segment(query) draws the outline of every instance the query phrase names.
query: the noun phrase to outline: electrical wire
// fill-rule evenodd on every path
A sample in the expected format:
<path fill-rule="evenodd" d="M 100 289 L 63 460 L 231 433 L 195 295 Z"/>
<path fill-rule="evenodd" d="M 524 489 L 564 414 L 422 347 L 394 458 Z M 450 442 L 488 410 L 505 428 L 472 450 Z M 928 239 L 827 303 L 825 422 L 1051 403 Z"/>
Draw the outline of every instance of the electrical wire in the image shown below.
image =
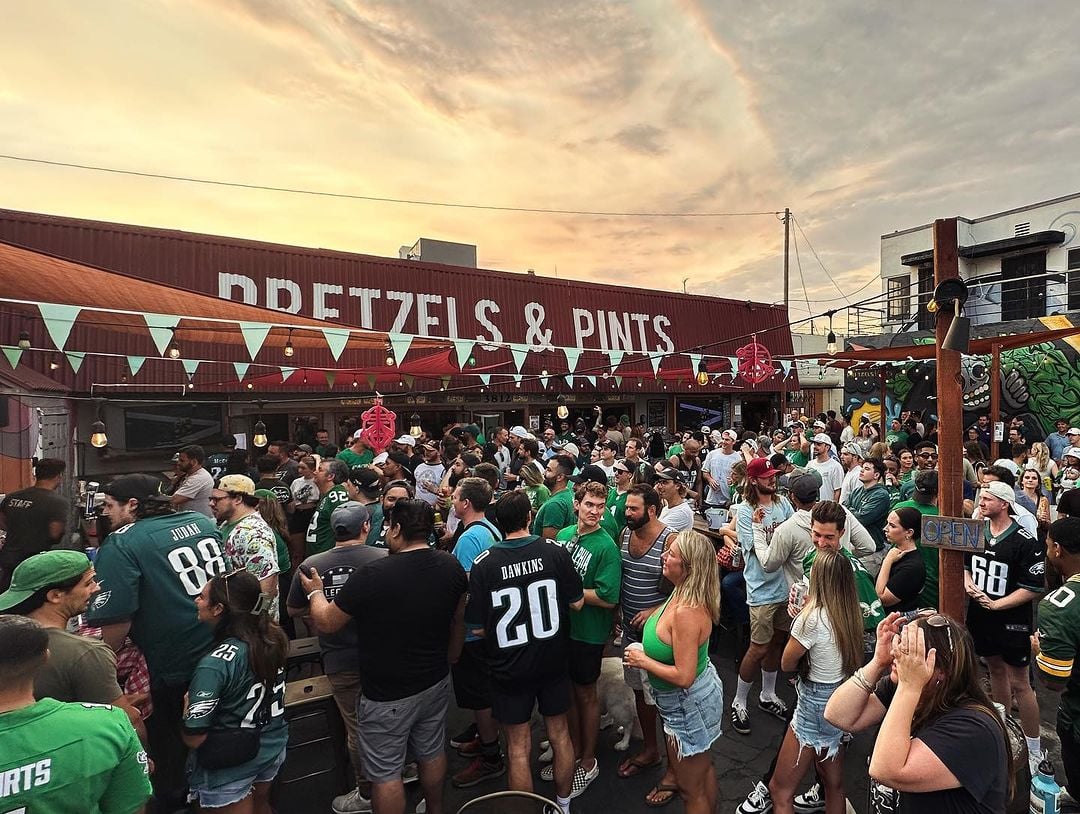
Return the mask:
<path fill-rule="evenodd" d="M 824 265 L 805 232 L 798 219 L 792 214 L 792 218 L 799 232 L 800 232 L 815 258 L 828 278 L 841 295 L 845 302 L 850 303 L 849 296 L 838 284 Z M 866 288 L 874 280 L 871 280 L 859 289 L 860 291 Z"/>
<path fill-rule="evenodd" d="M 558 215 L 648 218 L 713 218 L 776 215 L 777 211 L 717 212 L 646 212 L 600 211 L 493 205 L 390 197 L 337 192 L 202 178 L 132 170 L 6 154 L 0 154 L 0 159 L 12 161 L 128 176 L 241 189 L 392 204 L 506 212 Z"/>
<path fill-rule="evenodd" d="M 792 234 L 797 266 L 802 287 L 806 303 L 806 309 L 809 314 L 813 315 L 813 309 L 811 308 L 806 285 L 799 251 L 797 235 L 793 232 Z M 811 334 L 814 334 L 814 324 L 812 320 L 810 323 Z"/>

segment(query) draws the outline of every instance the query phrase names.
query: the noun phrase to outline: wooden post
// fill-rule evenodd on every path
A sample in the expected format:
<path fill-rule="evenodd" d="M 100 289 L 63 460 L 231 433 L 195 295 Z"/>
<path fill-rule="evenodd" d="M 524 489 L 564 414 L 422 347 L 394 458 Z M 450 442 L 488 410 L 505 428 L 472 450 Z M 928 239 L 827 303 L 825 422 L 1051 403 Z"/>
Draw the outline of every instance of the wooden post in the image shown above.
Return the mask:
<path fill-rule="evenodd" d="M 989 376 L 990 398 L 989 418 L 990 426 L 989 459 L 992 464 L 999 456 L 999 445 L 995 436 L 996 425 L 1000 417 L 1000 396 L 1001 392 L 1000 379 L 1001 357 L 1001 345 L 995 342 L 992 346 L 991 363 Z"/>
<path fill-rule="evenodd" d="M 938 413 L 939 479 L 938 507 L 941 516 L 962 517 L 962 446 L 964 433 L 962 403 L 961 353 L 941 348 L 954 316 L 953 307 L 945 306 L 936 313 L 936 387 Z M 942 612 L 962 622 L 966 614 L 967 599 L 963 581 L 964 562 L 962 552 L 942 549 L 939 553 L 939 607 Z M 935 286 L 947 279 L 959 277 L 957 245 L 957 222 L 955 218 L 935 220 L 933 233 Z"/>
<path fill-rule="evenodd" d="M 887 372 L 891 369 L 887 364 L 883 364 L 880 370 L 880 403 L 881 405 L 879 418 L 880 436 L 880 441 L 885 442 L 886 434 L 889 428 L 889 421 L 886 410 L 887 390 Z"/>

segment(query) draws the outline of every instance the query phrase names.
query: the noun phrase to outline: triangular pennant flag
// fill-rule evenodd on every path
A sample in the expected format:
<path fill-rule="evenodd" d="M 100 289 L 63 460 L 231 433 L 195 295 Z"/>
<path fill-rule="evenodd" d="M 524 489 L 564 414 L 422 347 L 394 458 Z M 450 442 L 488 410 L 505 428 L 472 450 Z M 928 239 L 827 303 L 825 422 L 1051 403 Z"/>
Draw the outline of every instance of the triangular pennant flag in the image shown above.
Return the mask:
<path fill-rule="evenodd" d="M 591 386 L 595 387 L 596 383 L 596 379 L 594 375 L 587 375 L 583 377 L 583 378 L 590 383 Z"/>
<path fill-rule="evenodd" d="M 563 347 L 562 350 L 566 358 L 568 370 L 570 373 L 574 373 L 575 371 L 582 352 L 582 348 L 572 347 Z"/>
<path fill-rule="evenodd" d="M 613 349 L 608 351 L 607 351 L 612 371 L 614 371 L 620 364 L 626 352 L 620 349 Z"/>
<path fill-rule="evenodd" d="M 790 361 L 780 360 L 779 363 L 782 371 L 785 378 L 790 374 L 792 366 L 792 362 Z"/>
<path fill-rule="evenodd" d="M 478 374 L 481 381 L 486 386 L 490 384 L 490 378 L 491 378 L 490 374 Z"/>
<path fill-rule="evenodd" d="M 339 359 L 347 344 L 349 339 L 350 333 L 349 329 L 335 328 L 323 328 L 322 332 L 327 342 L 332 355 L 335 361 Z"/>
<path fill-rule="evenodd" d="M 457 338 L 453 340 L 453 343 L 457 357 L 459 369 L 464 369 L 472 353 L 473 348 L 475 344 L 475 340 L 466 338 L 466 339 Z"/>
<path fill-rule="evenodd" d="M 78 306 L 43 303 L 39 303 L 38 308 L 47 330 L 53 342 L 59 350 L 63 350 L 72 329 L 75 320 L 82 309 Z"/>
<path fill-rule="evenodd" d="M 17 367 L 23 351 L 22 349 L 15 346 L 2 346 L 2 349 L 5 356 L 13 369 Z"/>
<path fill-rule="evenodd" d="M 527 345 L 519 343 L 511 343 L 510 348 L 515 366 L 519 374 L 527 357 L 530 349 Z"/>
<path fill-rule="evenodd" d="M 332 371 L 326 371 L 325 374 L 326 382 L 327 380 L 328 389 L 333 389 L 336 378 L 336 372 Z"/>
<path fill-rule="evenodd" d="M 183 367 L 190 381 L 193 377 L 200 363 L 200 360 L 188 359 L 183 359 L 182 362 Z"/>
<path fill-rule="evenodd" d="M 238 324 L 242 333 L 250 358 L 254 360 L 263 345 L 272 326 L 268 324 L 262 323 L 239 321 Z"/>
<path fill-rule="evenodd" d="M 649 358 L 652 368 L 654 372 L 654 376 L 657 376 L 662 362 L 664 358 L 662 354 L 651 354 Z"/>
<path fill-rule="evenodd" d="M 738 361 L 737 357 L 726 357 L 731 369 L 732 374 L 737 373 L 738 369 Z"/>
<path fill-rule="evenodd" d="M 292 367 L 280 367 L 280 371 L 282 376 L 282 383 L 286 382 L 296 371 L 296 368 Z"/>
<path fill-rule="evenodd" d="M 519 374 L 513 374 L 513 378 L 516 384 L 519 386 L 522 380 L 522 374 L 518 373 Z"/>
<path fill-rule="evenodd" d="M 549 376 L 539 376 L 539 380 L 541 383 L 543 388 L 546 389 L 548 385 Z"/>
<path fill-rule="evenodd" d="M 373 391 L 376 389 L 376 382 L 377 380 L 375 374 L 367 374 L 366 377 L 369 389 Z"/>
<path fill-rule="evenodd" d="M 142 356 L 130 355 L 126 357 L 129 369 L 132 377 L 135 377 L 141 369 L 145 361 L 146 357 Z"/>
<path fill-rule="evenodd" d="M 174 335 L 174 328 L 178 325 L 180 318 L 176 316 L 157 314 L 142 314 L 148 328 L 152 339 L 160 354 L 164 355 Z"/>
<path fill-rule="evenodd" d="M 687 353 L 690 362 L 691 370 L 690 378 L 694 379 L 697 375 L 699 371 L 699 366 L 702 360 L 702 354 Z"/>
<path fill-rule="evenodd" d="M 79 371 L 86 355 L 86 352 L 66 352 L 65 354 L 70 365 L 71 365 L 73 372 L 77 374 Z"/>
<path fill-rule="evenodd" d="M 615 376 L 614 378 L 616 385 L 617 388 L 621 388 L 622 384 L 623 378 L 622 376 Z"/>
<path fill-rule="evenodd" d="M 410 390 L 413 386 L 415 381 L 415 377 L 413 375 L 405 374 L 401 377 Z"/>
<path fill-rule="evenodd" d="M 567 374 L 563 377 L 566 382 L 568 387 L 572 389 L 574 384 L 574 378 L 575 378 L 573 374 Z"/>
<path fill-rule="evenodd" d="M 413 340 L 413 336 L 409 334 L 393 333 L 389 333 L 388 336 L 395 360 L 397 365 L 401 365 L 407 354 Z"/>
<path fill-rule="evenodd" d="M 449 376 L 443 376 L 441 379 L 442 390 L 443 388 L 444 390 L 448 388 L 451 380 Z"/>
<path fill-rule="evenodd" d="M 246 375 L 250 365 L 250 363 L 244 362 L 234 362 L 233 366 L 239 381 L 242 381 Z"/>

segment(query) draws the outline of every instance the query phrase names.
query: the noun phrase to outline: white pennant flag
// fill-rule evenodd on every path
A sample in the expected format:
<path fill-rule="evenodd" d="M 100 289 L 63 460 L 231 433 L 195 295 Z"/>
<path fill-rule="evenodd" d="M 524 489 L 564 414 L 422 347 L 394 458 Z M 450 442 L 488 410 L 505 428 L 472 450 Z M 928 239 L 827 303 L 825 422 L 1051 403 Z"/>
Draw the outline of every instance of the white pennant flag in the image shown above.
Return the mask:
<path fill-rule="evenodd" d="M 282 383 L 286 382 L 296 371 L 296 368 L 292 367 L 280 367 L 280 371 L 282 376 Z"/>
<path fill-rule="evenodd" d="M 691 370 L 690 378 L 695 379 L 699 371 L 699 366 L 702 360 L 702 354 L 687 353 L 690 362 Z"/>

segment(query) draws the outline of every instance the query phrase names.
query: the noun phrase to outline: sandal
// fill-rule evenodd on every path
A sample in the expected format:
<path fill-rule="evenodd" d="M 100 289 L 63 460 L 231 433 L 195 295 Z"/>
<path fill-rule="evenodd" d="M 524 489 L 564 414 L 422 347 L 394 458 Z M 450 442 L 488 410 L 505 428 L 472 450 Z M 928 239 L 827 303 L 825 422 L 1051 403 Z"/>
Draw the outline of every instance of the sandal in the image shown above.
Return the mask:
<path fill-rule="evenodd" d="M 640 761 L 640 754 L 622 762 L 619 766 L 617 771 L 618 777 L 624 779 L 636 776 L 647 770 L 661 765 L 661 760 L 660 758 L 648 763 L 644 763 Z"/>
<path fill-rule="evenodd" d="M 647 806 L 654 808 L 664 807 L 674 799 L 678 793 L 678 787 L 674 785 L 659 783 L 645 796 L 645 802 Z M 658 800 L 649 799 L 658 794 L 667 795 Z"/>

